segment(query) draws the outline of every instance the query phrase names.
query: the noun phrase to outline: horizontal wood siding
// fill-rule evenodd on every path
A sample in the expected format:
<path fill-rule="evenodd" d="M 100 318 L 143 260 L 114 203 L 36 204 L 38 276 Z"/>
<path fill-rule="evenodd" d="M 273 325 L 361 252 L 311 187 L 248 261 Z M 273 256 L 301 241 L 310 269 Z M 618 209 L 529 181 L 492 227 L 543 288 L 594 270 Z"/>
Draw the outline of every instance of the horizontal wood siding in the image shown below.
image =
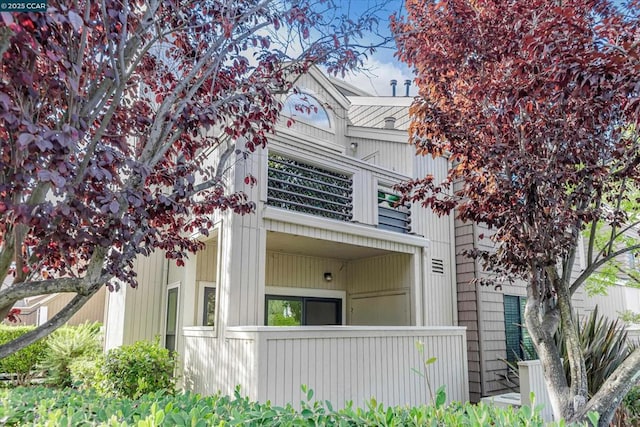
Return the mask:
<path fill-rule="evenodd" d="M 201 328 L 185 328 L 185 388 L 204 394 L 219 392 L 232 395 L 235 385 L 241 385 L 242 394 L 261 401 L 271 400 L 274 405 L 297 404 L 304 398 L 300 388 L 304 383 L 315 391 L 314 400 L 328 400 L 337 408 L 344 407 L 347 401 L 352 400 L 356 406 L 363 407 L 372 396 L 386 405 L 415 405 L 429 402 L 430 398 L 425 379 L 412 372 L 412 368 L 424 371 L 424 358 L 436 357 L 438 361 L 426 368 L 433 388 L 446 384 L 448 400 L 468 401 L 467 373 L 464 330 L 460 328 L 407 328 L 325 327 L 291 328 L 235 327 L 228 330 L 226 340 L 214 338 Z M 424 342 L 425 352 L 422 356 L 416 348 L 416 341 Z"/>
<path fill-rule="evenodd" d="M 455 219 L 456 269 L 456 277 L 458 317 L 458 325 L 466 327 L 467 339 L 467 352 L 469 372 L 469 382 L 470 398 L 472 402 L 478 402 L 482 396 L 481 379 L 482 379 L 479 322 L 479 313 L 477 305 L 477 288 L 471 282 L 475 277 L 476 270 L 474 261 L 462 255 L 462 251 L 472 249 L 474 245 L 474 234 L 473 225 Z"/>

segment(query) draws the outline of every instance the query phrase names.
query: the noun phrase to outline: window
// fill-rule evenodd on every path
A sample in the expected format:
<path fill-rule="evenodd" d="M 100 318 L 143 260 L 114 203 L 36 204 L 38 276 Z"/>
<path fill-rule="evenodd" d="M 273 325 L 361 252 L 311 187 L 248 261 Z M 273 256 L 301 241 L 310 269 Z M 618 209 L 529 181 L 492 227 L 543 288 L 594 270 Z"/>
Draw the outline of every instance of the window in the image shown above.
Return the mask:
<path fill-rule="evenodd" d="M 331 128 L 331 124 L 329 116 L 326 110 L 316 98 L 309 94 L 305 93 L 293 93 L 286 98 L 282 111 L 283 115 L 302 121 L 315 126 L 328 129 Z"/>
<path fill-rule="evenodd" d="M 215 326 L 215 315 L 216 289 L 215 287 L 205 286 L 203 289 L 203 300 L 202 323 L 203 326 Z"/>
<path fill-rule="evenodd" d="M 377 196 L 378 200 L 378 228 L 401 233 L 408 233 L 412 230 L 410 225 L 411 221 L 410 217 L 411 213 L 407 206 L 397 204 L 400 200 L 400 196 L 387 189 L 379 188 Z"/>
<path fill-rule="evenodd" d="M 536 358 L 535 350 L 533 344 L 524 324 L 524 312 L 526 301 L 526 297 L 504 295 L 504 312 L 506 341 L 507 361 L 528 360 Z"/>
<path fill-rule="evenodd" d="M 178 307 L 179 287 L 175 286 L 167 289 L 167 311 L 165 329 L 165 347 L 171 351 L 176 351 L 176 335 L 178 328 Z"/>
<path fill-rule="evenodd" d="M 270 326 L 292 326 L 315 325 L 342 325 L 342 300 L 338 298 L 329 298 L 294 296 L 266 295 L 265 300 L 265 325 Z"/>

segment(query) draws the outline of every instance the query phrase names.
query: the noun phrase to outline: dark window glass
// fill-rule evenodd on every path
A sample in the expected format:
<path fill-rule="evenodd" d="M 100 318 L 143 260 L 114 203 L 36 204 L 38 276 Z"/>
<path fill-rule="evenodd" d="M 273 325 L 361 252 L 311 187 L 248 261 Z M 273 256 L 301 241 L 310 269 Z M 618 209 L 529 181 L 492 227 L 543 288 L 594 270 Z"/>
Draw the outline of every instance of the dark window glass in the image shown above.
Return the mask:
<path fill-rule="evenodd" d="M 178 288 L 173 288 L 168 290 L 167 299 L 167 311 L 166 326 L 165 343 L 165 347 L 171 351 L 175 351 L 176 343 L 177 316 L 178 298 Z"/>
<path fill-rule="evenodd" d="M 266 295 L 266 307 L 265 324 L 268 326 L 291 326 L 314 325 L 338 325 L 342 324 L 342 299 L 326 298 L 282 296 Z"/>
<path fill-rule="evenodd" d="M 504 311 L 507 359 L 508 361 L 529 360 L 536 358 L 535 350 L 531 339 L 524 325 L 524 311 L 527 298 L 515 296 L 504 295 Z"/>

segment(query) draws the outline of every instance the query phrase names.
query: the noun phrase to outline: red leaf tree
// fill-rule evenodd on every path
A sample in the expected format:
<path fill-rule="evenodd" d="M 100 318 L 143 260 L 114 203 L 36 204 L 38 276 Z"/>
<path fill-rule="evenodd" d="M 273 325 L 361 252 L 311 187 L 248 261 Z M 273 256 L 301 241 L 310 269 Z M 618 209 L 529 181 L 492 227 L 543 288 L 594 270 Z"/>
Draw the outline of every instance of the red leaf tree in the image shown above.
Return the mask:
<path fill-rule="evenodd" d="M 400 58 L 415 69 L 419 94 L 410 110 L 414 119 L 409 132 L 419 154 L 441 155 L 447 152 L 454 164 L 445 182 L 436 182 L 429 176 L 406 183 L 402 188 L 406 197 L 444 214 L 455 210 L 459 219 L 486 224 L 493 232 L 496 252 L 472 254 L 503 280 L 523 279 L 527 283 L 526 325 L 542 361 L 555 415 L 570 420 L 583 419 L 589 410 L 601 413 L 600 425 L 607 425 L 618 403 L 640 376 L 640 350 L 636 350 L 594 396 L 588 396 L 585 364 L 573 319 L 572 296 L 592 274 L 627 251 L 638 251 L 638 192 L 640 176 L 640 140 L 637 131 L 640 120 L 640 12 L 638 1 L 624 3 L 595 0 L 541 1 L 406 0 L 407 18 L 393 20 Z M 571 375 L 567 381 L 553 336 L 560 322 L 564 330 Z M 577 248 L 583 234 L 590 235 L 586 270 L 572 278 Z M 605 241 L 595 237 L 604 224 L 607 234 Z"/>
<path fill-rule="evenodd" d="M 0 91 L 0 277 L 6 284 L 0 291 L 0 318 L 5 318 L 16 301 L 31 296 L 62 292 L 77 292 L 77 296 L 51 320 L 16 341 L 0 347 L 1 358 L 42 337 L 63 323 L 102 287 L 116 279 L 136 287 L 133 259 L 159 249 L 180 264 L 189 251 L 198 250 L 200 243 L 189 237 L 197 232 L 207 234 L 214 210 L 250 213 L 255 205 L 241 193 L 229 193 L 221 178 L 232 162 L 241 161 L 257 148 L 264 146 L 278 119 L 281 106 L 278 95 L 289 90 L 295 78 L 314 64 L 324 64 L 332 74 L 359 67 L 370 44 L 358 45 L 363 33 L 376 25 L 373 9 L 353 21 L 336 13 L 331 0 L 215 0 L 193 1 L 171 0 L 83 0 L 79 1 L 49 0 L 47 13 L 1 13 L 0 33 L 1 77 Z M 214 164 L 206 158 L 210 155 L 219 160 Z"/>

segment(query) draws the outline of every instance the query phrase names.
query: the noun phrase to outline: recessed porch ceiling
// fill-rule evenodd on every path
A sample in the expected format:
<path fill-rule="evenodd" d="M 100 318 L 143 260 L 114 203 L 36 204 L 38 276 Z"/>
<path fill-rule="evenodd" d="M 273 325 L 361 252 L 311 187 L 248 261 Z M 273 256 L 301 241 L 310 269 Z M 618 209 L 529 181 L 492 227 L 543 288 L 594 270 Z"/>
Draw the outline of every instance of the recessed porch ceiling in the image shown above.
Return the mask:
<path fill-rule="evenodd" d="M 374 248 L 353 245 L 291 234 L 269 231 L 267 233 L 267 250 L 286 253 L 345 260 L 354 260 L 393 253 L 390 251 Z"/>

